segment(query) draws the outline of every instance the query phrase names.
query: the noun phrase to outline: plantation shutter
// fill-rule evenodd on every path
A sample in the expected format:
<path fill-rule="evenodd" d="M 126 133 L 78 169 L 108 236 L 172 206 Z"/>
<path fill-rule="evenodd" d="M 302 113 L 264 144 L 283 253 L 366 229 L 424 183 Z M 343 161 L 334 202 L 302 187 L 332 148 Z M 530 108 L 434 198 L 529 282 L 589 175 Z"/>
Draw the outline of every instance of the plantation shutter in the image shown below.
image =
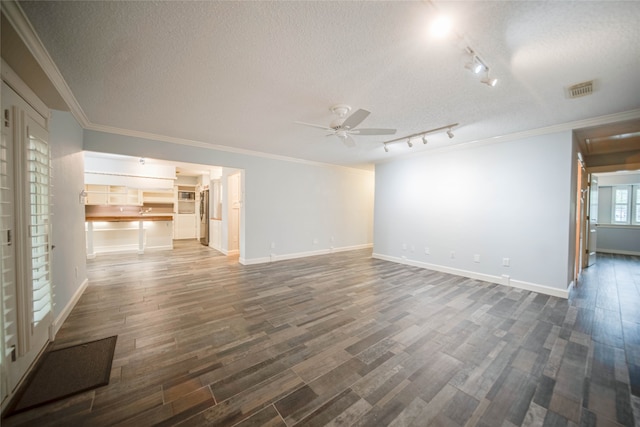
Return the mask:
<path fill-rule="evenodd" d="M 50 266 L 51 250 L 50 240 L 51 210 L 50 190 L 51 180 L 51 169 L 48 142 L 29 133 L 28 150 L 27 157 L 29 180 L 30 214 L 29 234 L 31 246 L 32 267 L 31 271 L 32 291 L 32 326 L 34 327 L 52 311 L 52 296 Z"/>

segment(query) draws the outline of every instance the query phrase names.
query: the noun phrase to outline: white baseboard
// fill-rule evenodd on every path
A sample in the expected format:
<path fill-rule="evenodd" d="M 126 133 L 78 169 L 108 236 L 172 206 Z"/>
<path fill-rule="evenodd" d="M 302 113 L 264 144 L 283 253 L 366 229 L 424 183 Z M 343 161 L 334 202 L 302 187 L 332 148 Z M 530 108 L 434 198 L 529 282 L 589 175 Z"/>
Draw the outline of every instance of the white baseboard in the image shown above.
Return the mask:
<path fill-rule="evenodd" d="M 250 265 L 261 264 L 271 262 L 271 258 L 269 257 L 264 257 L 262 258 L 255 258 L 251 259 L 239 258 L 239 263 L 243 265 Z"/>
<path fill-rule="evenodd" d="M 455 275 L 497 284 L 536 292 L 563 298 L 568 298 L 569 291 L 555 288 L 547 286 L 513 279 L 506 275 L 500 276 L 491 275 L 439 265 L 427 263 L 375 253 L 371 255 L 374 258 L 416 267 Z"/>
<path fill-rule="evenodd" d="M 640 252 L 635 251 L 631 251 L 612 249 L 603 249 L 597 248 L 597 252 L 603 253 L 616 254 L 625 255 L 640 256 Z"/>
<path fill-rule="evenodd" d="M 357 245 L 334 248 L 323 249 L 298 253 L 282 254 L 272 254 L 268 257 L 255 258 L 251 259 L 240 258 L 239 261 L 241 265 L 250 265 L 281 261 L 302 258 L 321 255 L 325 255 L 333 253 L 364 249 L 372 248 L 374 244 L 364 244 L 360 245 Z"/>
<path fill-rule="evenodd" d="M 52 326 L 53 332 L 53 339 L 64 322 L 71 312 L 84 292 L 88 285 L 88 279 L 85 279 L 75 292 L 73 296 L 61 312 L 54 321 Z"/>
<path fill-rule="evenodd" d="M 223 250 L 221 246 L 212 244 L 210 242 L 209 247 L 210 247 L 220 252 L 225 254 L 226 256 L 226 251 Z"/>
<path fill-rule="evenodd" d="M 157 251 L 166 250 L 171 250 L 173 249 L 173 245 L 172 244 L 170 245 L 164 245 L 152 246 L 148 246 L 144 248 L 145 251 L 149 250 L 154 251 L 159 250 Z"/>

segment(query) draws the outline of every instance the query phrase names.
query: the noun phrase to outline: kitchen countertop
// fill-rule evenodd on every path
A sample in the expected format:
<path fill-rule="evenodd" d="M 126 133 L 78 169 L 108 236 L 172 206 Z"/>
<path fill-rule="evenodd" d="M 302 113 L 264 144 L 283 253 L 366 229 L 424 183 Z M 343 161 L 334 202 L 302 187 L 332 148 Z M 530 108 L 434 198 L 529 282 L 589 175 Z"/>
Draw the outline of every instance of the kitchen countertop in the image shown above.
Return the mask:
<path fill-rule="evenodd" d="M 173 215 L 139 215 L 137 216 L 89 216 L 85 217 L 85 221 L 90 222 L 102 221 L 109 222 L 120 222 L 141 221 L 139 220 L 148 221 L 173 221 Z"/>

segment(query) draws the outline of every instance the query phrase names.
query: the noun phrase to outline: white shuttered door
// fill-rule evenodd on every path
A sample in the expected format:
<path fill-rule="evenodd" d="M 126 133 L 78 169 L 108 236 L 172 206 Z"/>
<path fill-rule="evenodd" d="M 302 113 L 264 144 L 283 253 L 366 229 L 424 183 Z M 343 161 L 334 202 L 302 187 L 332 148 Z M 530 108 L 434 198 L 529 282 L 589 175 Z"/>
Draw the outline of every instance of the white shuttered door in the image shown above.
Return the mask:
<path fill-rule="evenodd" d="M 2 143 L 0 149 L 0 216 L 1 294 L 0 317 L 2 330 L 0 361 L 3 408 L 19 383 L 49 341 L 51 325 L 53 321 L 51 264 L 51 173 L 47 126 L 47 119 L 38 113 L 3 82 L 2 87 L 2 106 L 3 118 Z"/>
<path fill-rule="evenodd" d="M 44 341 L 48 338 L 48 328 L 52 321 L 52 296 L 50 266 L 51 249 L 50 234 L 51 220 L 50 216 L 51 208 L 50 194 L 51 172 L 47 131 L 28 117 L 27 122 L 27 132 L 28 140 L 26 146 L 27 171 L 29 190 L 29 235 L 31 266 L 30 289 L 28 293 L 32 332 L 32 341 L 35 337 L 35 343 L 42 341 L 37 337 L 38 333 L 45 334 Z"/>

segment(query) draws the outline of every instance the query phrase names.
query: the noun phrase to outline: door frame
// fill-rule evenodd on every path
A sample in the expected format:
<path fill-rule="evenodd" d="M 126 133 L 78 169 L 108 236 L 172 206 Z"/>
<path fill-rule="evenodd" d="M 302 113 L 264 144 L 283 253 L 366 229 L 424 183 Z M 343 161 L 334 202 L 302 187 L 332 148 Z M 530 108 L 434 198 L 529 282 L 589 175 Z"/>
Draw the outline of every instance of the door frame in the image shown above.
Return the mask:
<path fill-rule="evenodd" d="M 47 142 L 50 117 L 50 110 L 2 59 L 2 85 L 4 94 L 1 107 L 3 116 L 5 109 L 10 109 L 11 131 L 9 144 L 12 144 L 13 161 L 13 227 L 12 238 L 15 254 L 13 264 L 16 276 L 14 281 L 16 312 L 15 319 L 17 323 L 15 361 L 11 361 L 12 356 L 5 347 L 5 330 L 0 331 L 2 342 L 0 349 L 3 353 L 1 370 L 5 370 L 7 385 L 7 396 L 0 396 L 1 410 L 5 409 L 45 349 L 49 341 L 53 341 L 53 312 L 49 313 L 45 322 L 41 323 L 35 335 L 29 316 L 32 299 L 26 290 L 31 288 L 31 284 L 25 285 L 31 278 L 31 264 L 29 256 L 31 244 L 26 228 L 30 224 L 27 218 L 28 212 L 23 200 L 29 197 L 25 191 L 29 190 L 26 180 L 28 171 L 23 161 L 26 141 L 31 133 L 28 128 L 40 128 Z M 0 315 L 5 316 L 4 304 L 0 304 Z M 49 259 L 49 276 L 51 273 L 52 260 Z M 50 275 L 50 285 L 53 292 L 54 283 Z M 49 243 L 52 232 L 49 228 Z M 4 85 L 9 90 L 5 92 Z"/>

